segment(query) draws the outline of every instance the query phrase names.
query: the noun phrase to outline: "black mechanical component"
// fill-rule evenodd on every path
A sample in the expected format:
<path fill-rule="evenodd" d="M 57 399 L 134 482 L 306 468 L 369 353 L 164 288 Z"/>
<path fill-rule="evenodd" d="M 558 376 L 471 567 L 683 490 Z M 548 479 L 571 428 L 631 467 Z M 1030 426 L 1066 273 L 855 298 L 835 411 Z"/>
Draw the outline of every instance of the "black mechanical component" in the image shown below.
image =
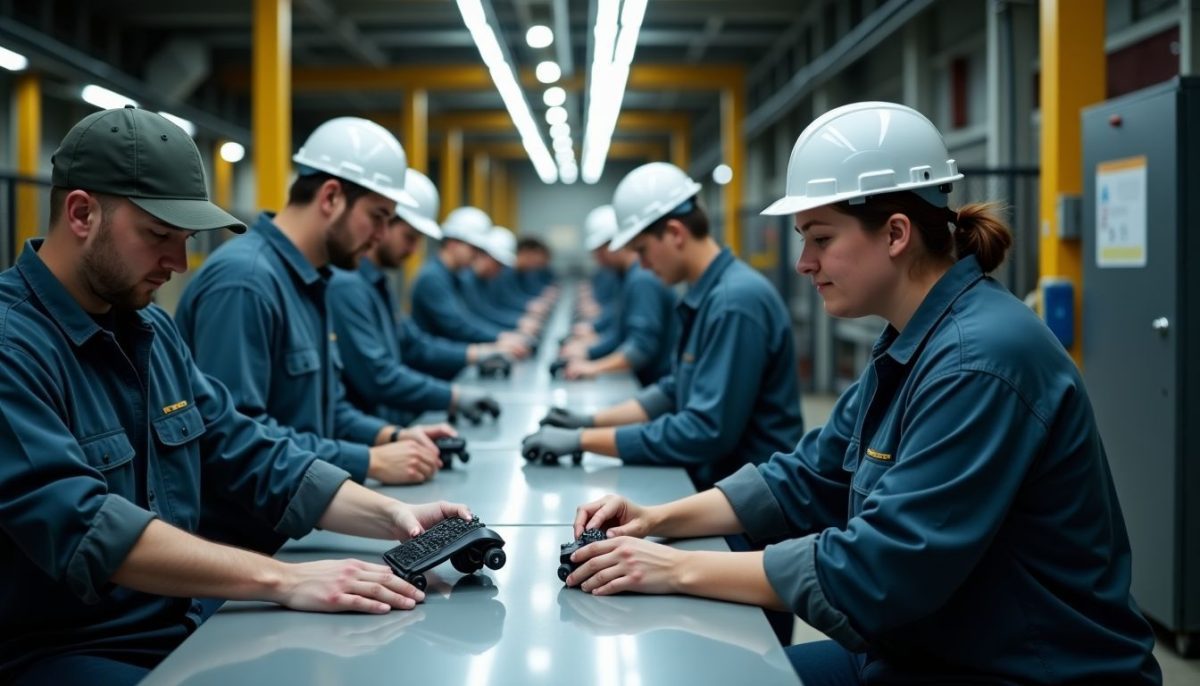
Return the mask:
<path fill-rule="evenodd" d="M 510 378 L 512 371 L 512 363 L 506 356 L 499 354 L 494 354 L 486 357 L 477 363 L 478 374 L 482 378 L 497 378 L 495 377 Z"/>
<path fill-rule="evenodd" d="M 466 440 L 460 437 L 441 437 L 434 440 L 435 445 L 438 447 L 442 461 L 442 469 L 448 469 L 453 467 L 453 458 L 456 457 L 464 464 L 469 462 L 470 456 L 466 449 Z"/>
<path fill-rule="evenodd" d="M 559 455 L 552 452 L 531 448 L 523 453 L 523 457 L 530 462 L 538 461 L 544 465 L 555 465 L 559 464 L 559 459 L 564 455 Z M 582 451 L 571 453 L 572 464 L 577 465 L 581 464 L 583 457 Z"/>
<path fill-rule="evenodd" d="M 472 574 L 486 566 L 492 569 L 499 569 L 505 564 L 506 556 L 502 548 L 505 542 L 497 533 L 488 528 L 475 516 L 469 522 L 456 517 L 451 517 L 440 522 L 414 538 L 384 553 L 383 558 L 395 574 L 423 591 L 427 585 L 427 579 L 423 573 L 449 559 L 456 570 L 465 574 Z"/>
<path fill-rule="evenodd" d="M 578 566 L 571 561 L 571 555 L 581 548 L 592 543 L 604 540 L 607 536 L 604 531 L 597 529 L 588 529 L 580 536 L 571 542 L 560 544 L 560 564 L 558 568 L 559 579 L 565 582 L 567 578 Z"/>
<path fill-rule="evenodd" d="M 549 373 L 552 378 L 560 378 L 569 362 L 567 359 L 562 358 L 558 358 L 551 363 L 549 367 Z"/>

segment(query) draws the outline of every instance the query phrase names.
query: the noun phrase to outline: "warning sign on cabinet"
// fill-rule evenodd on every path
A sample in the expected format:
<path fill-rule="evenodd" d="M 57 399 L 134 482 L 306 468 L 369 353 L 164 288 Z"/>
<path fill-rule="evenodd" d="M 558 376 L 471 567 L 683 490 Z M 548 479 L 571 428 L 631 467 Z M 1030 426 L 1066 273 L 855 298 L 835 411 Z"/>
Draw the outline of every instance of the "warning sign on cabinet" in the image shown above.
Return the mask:
<path fill-rule="evenodd" d="M 1147 190 L 1146 157 L 1140 156 L 1098 163 L 1096 174 L 1096 262 L 1099 267 L 1145 267 L 1147 258 Z"/>

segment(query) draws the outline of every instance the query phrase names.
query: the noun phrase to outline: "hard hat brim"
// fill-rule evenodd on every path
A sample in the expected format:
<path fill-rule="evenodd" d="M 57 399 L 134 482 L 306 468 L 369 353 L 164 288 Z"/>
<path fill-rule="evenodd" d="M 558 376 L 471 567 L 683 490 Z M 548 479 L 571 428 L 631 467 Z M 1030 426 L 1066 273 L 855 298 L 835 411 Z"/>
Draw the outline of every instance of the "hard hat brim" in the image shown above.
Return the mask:
<path fill-rule="evenodd" d="M 396 210 L 396 215 L 426 236 L 435 240 L 440 240 L 444 236 L 438 223 L 417 213 L 410 208 L 398 204 Z"/>
<path fill-rule="evenodd" d="M 831 205 L 850 200 L 872 196 L 910 191 L 937 186 L 954 182 L 964 178 L 963 174 L 959 173 L 953 176 L 933 180 L 921 183 L 905 184 L 890 188 L 864 191 L 857 190 L 829 195 L 813 197 L 803 196 L 786 196 L 776 201 L 759 213 L 765 216 L 778 216 L 789 215 L 823 206 Z"/>

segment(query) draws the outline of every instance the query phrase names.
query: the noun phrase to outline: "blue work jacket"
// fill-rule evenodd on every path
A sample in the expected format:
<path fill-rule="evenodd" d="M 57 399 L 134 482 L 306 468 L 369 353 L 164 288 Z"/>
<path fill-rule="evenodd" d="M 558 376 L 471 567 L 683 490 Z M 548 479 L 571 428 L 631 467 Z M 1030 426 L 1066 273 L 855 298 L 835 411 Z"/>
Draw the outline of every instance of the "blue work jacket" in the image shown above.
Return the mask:
<path fill-rule="evenodd" d="M 941 277 L 901 332 L 889 326 L 875 344 L 870 365 L 838 401 L 827 425 L 809 432 L 795 449 L 756 467 L 746 467 L 720 484 L 749 535 L 760 541 L 785 540 L 765 548 L 764 570 L 777 594 L 807 622 L 854 651 L 868 653 L 864 683 L 1157 684 L 1162 679 L 1151 651 L 1155 638 L 1130 595 L 1130 547 L 1104 451 L 1084 386 L 1073 361 L 1039 318 L 998 283 L 982 274 L 976 259 L 968 255 Z"/>
<path fill-rule="evenodd" d="M 326 300 L 330 269 L 315 269 L 273 222 L 270 214 L 264 213 L 245 235 L 225 243 L 213 253 L 185 288 L 176 313 L 177 324 L 199 367 L 229 387 L 239 411 L 267 425 L 271 433 L 288 437 L 327 461 L 348 471 L 357 483 L 365 480 L 369 464 L 369 448 L 387 422 L 359 411 L 346 399 L 337 347 Z M 268 530 L 241 526 L 236 508 L 208 507 L 201 531 L 207 536 L 269 553 L 284 541 Z"/>
<path fill-rule="evenodd" d="M 649 270 L 634 262 L 627 271 L 621 283 L 619 320 L 599 341 L 588 349 L 588 358 L 594 360 L 616 352 L 623 353 L 642 386 L 654 383 L 670 372 L 679 330 L 679 318 L 675 310 L 677 298 L 673 292 Z"/>
<path fill-rule="evenodd" d="M 455 276 L 459 284 L 459 291 L 468 310 L 477 318 L 494 324 L 506 330 L 515 330 L 520 320 L 525 314 L 524 309 L 516 309 L 500 303 L 495 296 L 498 286 L 496 278 L 488 280 L 480 277 L 469 267 L 462 270 Z"/>
<path fill-rule="evenodd" d="M 441 261 L 437 255 L 431 255 L 425 262 L 413 284 L 411 299 L 412 317 L 416 324 L 429 333 L 443 338 L 472 343 L 493 342 L 506 328 L 479 318 L 468 309 L 455 276 Z"/>
<path fill-rule="evenodd" d="M 673 372 L 645 390 L 637 397 L 651 418 L 650 422 L 621 427 L 615 432 L 619 456 L 625 463 L 684 466 L 698 487 L 706 488 L 744 464 L 765 462 L 774 452 L 791 450 L 803 434 L 795 355 L 790 319 L 780 296 L 765 278 L 723 249 L 678 304 L 680 333 Z"/>
<path fill-rule="evenodd" d="M 386 276 L 369 259 L 363 258 L 357 271 L 335 270 L 329 286 L 329 299 L 339 351 L 344 365 L 344 376 L 348 399 L 361 410 L 402 426 L 425 410 L 448 410 L 452 393 L 450 384 L 413 369 L 405 364 Z"/>
<path fill-rule="evenodd" d="M 33 659 L 74 651 L 164 649 L 163 641 L 179 642 L 200 619 L 192 599 L 157 596 L 114 585 L 111 579 L 152 518 L 186 531 L 196 533 L 202 516 L 201 483 L 214 483 L 249 511 L 254 520 L 284 536 L 301 537 L 312 529 L 348 475 L 288 441 L 270 437 L 264 427 L 238 412 L 227 389 L 198 370 L 170 317 L 157 306 L 113 314 L 111 332 L 87 314 L 39 258 L 40 239 L 28 242 L 15 267 L 0 274 L 0 579 L 0 683 Z"/>

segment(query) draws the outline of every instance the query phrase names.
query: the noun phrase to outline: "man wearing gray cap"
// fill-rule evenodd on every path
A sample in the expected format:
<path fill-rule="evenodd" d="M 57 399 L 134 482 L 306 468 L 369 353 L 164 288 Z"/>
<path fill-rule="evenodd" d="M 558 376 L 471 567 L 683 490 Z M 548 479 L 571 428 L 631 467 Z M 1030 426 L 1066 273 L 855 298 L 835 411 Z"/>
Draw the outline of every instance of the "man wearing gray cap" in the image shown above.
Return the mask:
<path fill-rule="evenodd" d="M 408 506 L 350 482 L 347 474 L 237 412 L 226 388 L 199 371 L 168 314 L 149 303 L 158 287 L 186 268 L 186 241 L 197 232 L 227 228 L 241 233 L 245 225 L 209 202 L 200 154 L 186 133 L 157 114 L 126 107 L 92 114 L 73 127 L 53 156 L 50 227 L 46 238 L 29 241 L 15 266 L 0 275 L 0 579 L 0 683 L 129 684 L 137 682 L 200 623 L 196 596 L 267 600 L 301 610 L 384 612 L 412 608 L 424 595 L 382 566 L 351 560 L 290 564 L 195 537 L 201 514 L 200 482 L 217 483 L 281 534 L 300 538 L 315 527 L 386 539 L 406 539 L 448 516 L 470 516 L 466 507 L 443 502 Z"/>

